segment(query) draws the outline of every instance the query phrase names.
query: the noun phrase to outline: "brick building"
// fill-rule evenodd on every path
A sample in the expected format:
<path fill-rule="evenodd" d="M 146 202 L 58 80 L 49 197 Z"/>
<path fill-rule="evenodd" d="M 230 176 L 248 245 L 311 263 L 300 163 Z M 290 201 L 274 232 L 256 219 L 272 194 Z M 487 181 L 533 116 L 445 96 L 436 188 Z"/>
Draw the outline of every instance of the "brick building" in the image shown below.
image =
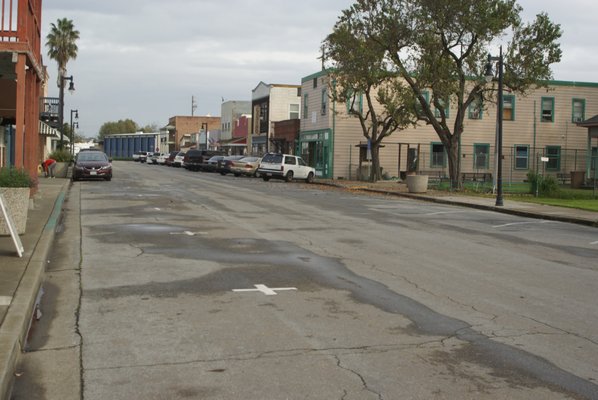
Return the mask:
<path fill-rule="evenodd" d="M 42 4 L 41 0 L 19 0 L 3 3 L 3 11 L 0 16 L 2 29 L 0 33 L 0 94 L 0 136 L 0 166 L 13 165 L 19 168 L 26 168 L 33 176 L 37 176 L 37 168 L 43 156 L 44 140 L 40 140 L 39 123 L 39 100 L 42 94 L 42 86 L 46 75 L 42 64 L 41 47 L 41 36 Z"/>

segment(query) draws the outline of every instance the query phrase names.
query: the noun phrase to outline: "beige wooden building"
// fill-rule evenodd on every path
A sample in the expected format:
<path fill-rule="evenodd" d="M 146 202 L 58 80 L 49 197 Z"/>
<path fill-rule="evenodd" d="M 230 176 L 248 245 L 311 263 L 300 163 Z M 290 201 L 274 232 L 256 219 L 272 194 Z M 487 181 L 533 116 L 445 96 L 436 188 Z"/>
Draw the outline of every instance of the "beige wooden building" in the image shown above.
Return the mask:
<path fill-rule="evenodd" d="M 536 89 L 524 97 L 504 92 L 503 129 L 503 182 L 520 182 L 526 179 L 527 173 L 532 171 L 563 176 L 573 171 L 585 171 L 586 177 L 593 176 L 592 154 L 596 156 L 598 143 L 591 141 L 587 128 L 577 125 L 598 114 L 598 83 L 551 81 L 548 88 Z M 333 102 L 329 97 L 329 76 L 327 71 L 321 71 L 302 79 L 302 110 L 299 143 L 299 151 L 309 164 L 316 167 L 319 177 L 339 179 L 357 179 L 368 168 L 366 142 L 357 119 L 348 115 L 348 103 Z M 420 125 L 393 134 L 383 142 L 384 147 L 380 149 L 381 166 L 388 177 L 396 177 L 411 169 L 448 175 L 446 154 L 438 136 L 431 126 Z M 474 107 L 470 108 L 465 118 L 465 129 L 462 135 L 460 156 L 462 173 L 493 173 L 495 165 L 496 111 L 496 104 L 487 104 L 481 113 Z M 454 120 L 455 110 L 448 104 L 449 127 Z M 354 106 L 361 107 L 359 98 Z"/>

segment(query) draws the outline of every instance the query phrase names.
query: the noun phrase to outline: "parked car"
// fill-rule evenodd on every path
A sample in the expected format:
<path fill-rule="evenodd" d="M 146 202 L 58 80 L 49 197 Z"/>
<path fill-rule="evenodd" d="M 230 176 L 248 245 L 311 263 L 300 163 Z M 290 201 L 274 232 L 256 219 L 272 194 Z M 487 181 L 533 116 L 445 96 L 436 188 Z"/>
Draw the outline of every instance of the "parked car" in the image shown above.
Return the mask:
<path fill-rule="evenodd" d="M 112 166 L 111 161 L 106 154 L 100 151 L 87 151 L 78 153 L 74 163 L 72 178 L 74 182 L 83 179 L 104 179 L 108 181 L 112 180 Z"/>
<path fill-rule="evenodd" d="M 208 160 L 212 157 L 217 155 L 222 156 L 226 155 L 223 151 L 209 150 L 201 150 L 193 149 L 186 152 L 184 159 L 184 167 L 189 170 L 196 171 L 202 169 L 203 164 L 206 164 Z"/>
<path fill-rule="evenodd" d="M 185 152 L 181 151 L 175 156 L 175 157 L 172 162 L 172 166 L 175 167 L 182 167 L 184 163 L 184 160 Z"/>
<path fill-rule="evenodd" d="M 160 153 L 160 154 L 156 159 L 156 163 L 159 165 L 165 165 L 166 163 L 166 159 L 168 158 L 169 154 L 170 153 Z"/>
<path fill-rule="evenodd" d="M 315 169 L 307 165 L 302 158 L 294 155 L 275 153 L 267 153 L 262 159 L 257 170 L 265 182 L 272 178 L 277 179 L 283 179 L 288 182 L 292 181 L 294 179 L 305 179 L 306 182 L 311 183 L 315 177 Z"/>
<path fill-rule="evenodd" d="M 237 177 L 242 175 L 251 176 L 256 176 L 259 163 L 261 159 L 260 157 L 249 156 L 239 159 L 241 160 L 232 160 L 230 167 L 230 171 Z"/>
<path fill-rule="evenodd" d="M 137 152 L 136 152 L 132 155 L 133 161 L 137 162 L 140 161 L 141 155 L 145 153 L 146 152 L 139 151 Z"/>
<path fill-rule="evenodd" d="M 165 153 L 155 152 L 151 154 L 147 161 L 148 164 L 158 164 L 158 157 L 161 157 L 159 156 L 164 154 Z"/>
<path fill-rule="evenodd" d="M 233 161 L 239 160 L 245 157 L 241 155 L 237 155 L 235 156 L 227 156 L 220 160 L 218 164 L 217 172 L 220 172 L 221 175 L 225 175 L 231 172 L 230 167 L 232 165 Z"/>
<path fill-rule="evenodd" d="M 172 166 L 172 164 L 176 156 L 179 152 L 180 151 L 173 151 L 169 153 L 168 157 L 166 157 L 165 161 L 165 165 L 170 166 Z"/>
<path fill-rule="evenodd" d="M 201 169 L 204 171 L 209 172 L 213 172 L 217 170 L 218 166 L 218 162 L 222 160 L 225 156 L 221 155 L 216 155 L 207 160 L 207 162 L 203 163 Z"/>
<path fill-rule="evenodd" d="M 152 152 L 142 151 L 139 155 L 139 162 L 144 163 L 146 162 L 149 157 L 153 154 Z"/>

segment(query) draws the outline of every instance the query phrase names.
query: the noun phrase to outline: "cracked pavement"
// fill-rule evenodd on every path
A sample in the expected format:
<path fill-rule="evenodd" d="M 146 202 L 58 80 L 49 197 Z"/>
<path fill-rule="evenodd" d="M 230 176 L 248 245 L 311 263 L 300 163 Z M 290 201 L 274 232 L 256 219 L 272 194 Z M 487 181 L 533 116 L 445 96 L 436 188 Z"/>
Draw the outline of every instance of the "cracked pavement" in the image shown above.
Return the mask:
<path fill-rule="evenodd" d="M 80 197 L 80 233 L 73 224 L 65 226 L 64 240 L 80 242 L 81 302 L 73 328 L 81 333 L 81 399 L 347 399 L 567 399 L 596 398 L 598 373 L 597 321 L 587 320 L 595 306 L 596 270 L 586 265 L 598 251 L 577 244 L 546 250 L 562 234 L 573 244 L 575 234 L 589 243 L 596 231 L 583 227 L 522 225 L 520 231 L 491 228 L 520 217 L 470 210 L 450 214 L 448 206 L 325 190 L 313 186 L 228 177 L 129 163 L 115 163 L 117 174 L 112 182 L 85 182 L 74 184 L 69 200 Z M 267 296 L 258 292 L 233 293 L 233 289 L 253 288 L 255 284 L 298 289 Z"/>

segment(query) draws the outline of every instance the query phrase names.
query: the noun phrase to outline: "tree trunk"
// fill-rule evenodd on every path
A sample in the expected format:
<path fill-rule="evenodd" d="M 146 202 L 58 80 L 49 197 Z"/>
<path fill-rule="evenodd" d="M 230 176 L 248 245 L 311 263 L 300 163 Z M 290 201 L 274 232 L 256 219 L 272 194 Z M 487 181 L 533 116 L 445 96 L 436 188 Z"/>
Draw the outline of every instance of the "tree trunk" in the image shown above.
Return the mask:
<path fill-rule="evenodd" d="M 451 189 L 456 190 L 460 190 L 462 186 L 461 176 L 460 171 L 460 166 L 459 147 L 458 138 L 457 140 L 454 135 L 450 139 L 450 140 L 445 146 L 447 151 L 449 175 L 451 183 Z"/>
<path fill-rule="evenodd" d="M 372 161 L 371 159 L 370 181 L 373 182 L 377 182 L 381 177 L 380 169 L 379 150 L 379 144 L 373 141 L 371 143 L 371 153 Z"/>

